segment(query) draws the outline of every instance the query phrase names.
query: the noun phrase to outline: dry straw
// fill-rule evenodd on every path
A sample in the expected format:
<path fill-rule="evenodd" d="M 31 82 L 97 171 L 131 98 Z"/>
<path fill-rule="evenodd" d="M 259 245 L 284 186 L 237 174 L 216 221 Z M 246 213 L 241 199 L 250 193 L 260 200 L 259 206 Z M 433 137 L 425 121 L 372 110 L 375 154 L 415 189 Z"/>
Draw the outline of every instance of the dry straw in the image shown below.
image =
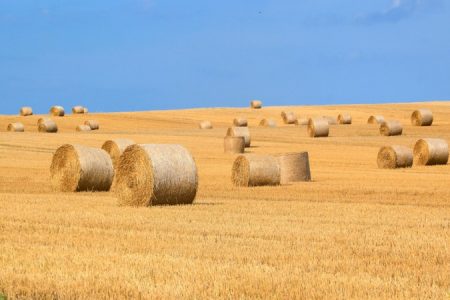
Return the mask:
<path fill-rule="evenodd" d="M 329 125 L 336 125 L 337 123 L 337 119 L 331 116 L 323 116 L 323 118 L 327 120 Z"/>
<path fill-rule="evenodd" d="M 385 121 L 384 117 L 381 115 L 373 115 L 369 117 L 367 123 L 370 124 L 378 124 L 380 125 L 384 123 Z"/>
<path fill-rule="evenodd" d="M 386 121 L 380 125 L 380 134 L 386 136 L 392 136 L 401 135 L 403 130 L 402 126 L 400 122 L 395 120 L 390 120 L 392 121 Z"/>
<path fill-rule="evenodd" d="M 136 143 L 132 140 L 128 139 L 116 139 L 112 140 L 108 140 L 104 142 L 101 148 L 107 152 L 110 156 L 112 160 L 115 169 L 116 168 L 117 168 L 119 161 L 119 159 L 122 154 L 128 146 L 135 144 Z"/>
<path fill-rule="evenodd" d="M 280 183 L 284 184 L 292 182 L 307 181 L 311 181 L 311 177 L 309 159 L 308 152 L 300 152 L 298 153 L 289 153 L 278 155 L 277 157 L 280 167 Z"/>
<path fill-rule="evenodd" d="M 99 122 L 95 120 L 87 120 L 84 122 L 84 126 L 85 125 L 89 126 L 91 130 L 99 130 Z"/>
<path fill-rule="evenodd" d="M 233 125 L 239 127 L 247 127 L 248 125 L 247 119 L 243 118 L 235 118 L 233 121 Z"/>
<path fill-rule="evenodd" d="M 79 125 L 76 127 L 76 131 L 82 132 L 91 131 L 91 127 L 88 125 Z"/>
<path fill-rule="evenodd" d="M 7 129 L 7 131 L 14 132 L 24 132 L 25 130 L 24 126 L 23 124 L 19 122 L 14 122 L 16 123 L 12 123 L 8 124 Z"/>
<path fill-rule="evenodd" d="M 20 110 L 20 115 L 23 116 L 28 116 L 33 115 L 33 112 L 31 107 L 22 107 Z"/>
<path fill-rule="evenodd" d="M 377 158 L 377 163 L 379 168 L 391 169 L 398 168 L 402 168 L 411 167 L 413 163 L 413 152 L 410 148 L 403 146 L 393 145 L 395 146 L 387 146 L 380 148 Z"/>
<path fill-rule="evenodd" d="M 110 188 L 113 178 L 114 173 L 113 166 L 110 156 L 102 149 L 88 147 L 77 145 L 71 145 L 67 144 L 58 148 L 53 157 L 50 169 L 51 177 L 51 184 L 55 190 L 63 192 L 86 191 L 106 191 Z"/>
<path fill-rule="evenodd" d="M 259 100 L 252 100 L 250 103 L 250 107 L 254 109 L 261 109 L 262 107 L 262 102 Z"/>
<path fill-rule="evenodd" d="M 39 132 L 56 133 L 58 130 L 57 124 L 52 120 L 50 119 L 43 119 L 40 123 L 38 120 L 38 130 Z"/>
<path fill-rule="evenodd" d="M 342 124 L 347 125 L 352 124 L 352 119 L 351 115 L 347 114 L 339 114 L 337 120 L 339 124 Z"/>
<path fill-rule="evenodd" d="M 257 155 L 254 154 L 250 155 L 239 155 L 234 161 L 232 169 L 232 182 L 237 186 L 253 186 L 276 185 L 280 185 L 280 167 L 278 161 L 275 157 L 267 155 Z"/>
<path fill-rule="evenodd" d="M 225 136 L 224 139 L 224 152 L 227 153 L 244 153 L 245 149 L 245 141 L 244 137 L 240 136 Z"/>
<path fill-rule="evenodd" d="M 308 125 L 309 121 L 309 118 L 300 118 L 299 120 L 298 118 L 297 124 L 300 125 Z"/>
<path fill-rule="evenodd" d="M 417 141 L 414 148 L 414 165 L 443 165 L 447 164 L 449 156 L 449 149 L 448 144 L 446 140 L 433 138 L 425 138 Z"/>
<path fill-rule="evenodd" d="M 433 122 L 433 116 L 432 112 L 428 109 L 420 109 L 415 111 L 414 111 L 411 116 L 411 121 L 412 125 L 419 126 L 431 126 Z"/>
<path fill-rule="evenodd" d="M 87 112 L 87 109 L 82 106 L 74 106 L 72 109 L 72 113 L 75 114 L 83 114 Z"/>
<path fill-rule="evenodd" d="M 37 126 L 38 125 L 46 121 L 52 121 L 52 120 L 51 118 L 41 117 L 43 118 L 39 118 L 37 122 Z"/>
<path fill-rule="evenodd" d="M 307 130 L 308 133 L 310 137 L 327 137 L 329 134 L 329 124 L 327 120 L 323 118 L 318 118 L 314 119 L 309 119 Z"/>
<path fill-rule="evenodd" d="M 199 124 L 199 128 L 202 129 L 212 129 L 213 127 L 211 122 L 207 120 L 203 120 L 205 121 L 201 121 Z"/>
<path fill-rule="evenodd" d="M 298 120 L 296 114 L 292 112 L 286 112 L 282 111 L 281 114 L 282 119 L 285 124 L 298 124 Z"/>
<path fill-rule="evenodd" d="M 115 190 L 117 194 L 119 205 L 142 206 L 177 204 L 190 204 L 194 201 L 198 186 L 198 181 L 197 168 L 194 160 L 189 151 L 180 145 L 164 145 L 149 144 L 145 145 L 133 145 L 128 147 L 121 156 L 116 176 L 116 185 Z"/>
<path fill-rule="evenodd" d="M 272 119 L 262 119 L 259 124 L 259 126 L 263 127 L 267 127 L 274 128 L 277 126 L 276 121 Z"/>
<path fill-rule="evenodd" d="M 54 116 L 59 116 L 61 117 L 65 115 L 65 112 L 63 107 L 61 106 L 52 106 L 50 110 L 50 114 Z"/>
<path fill-rule="evenodd" d="M 250 133 L 248 127 L 230 127 L 232 128 L 228 128 L 226 136 L 232 136 L 239 137 L 243 137 L 245 141 L 245 147 L 250 147 L 251 143 L 251 138 Z"/>

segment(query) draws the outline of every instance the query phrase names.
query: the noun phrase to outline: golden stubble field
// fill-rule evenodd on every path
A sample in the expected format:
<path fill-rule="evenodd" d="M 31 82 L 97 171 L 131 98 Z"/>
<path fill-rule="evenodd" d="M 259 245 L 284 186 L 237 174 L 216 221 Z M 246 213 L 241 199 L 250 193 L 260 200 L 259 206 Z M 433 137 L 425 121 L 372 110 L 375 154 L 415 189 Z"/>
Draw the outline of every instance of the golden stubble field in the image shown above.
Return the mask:
<path fill-rule="evenodd" d="M 270 107 L 259 110 L 241 109 L 204 109 L 150 112 L 94 114 L 56 118 L 60 131 L 56 134 L 38 133 L 35 124 L 38 117 L 0 116 L 0 260 L 0 292 L 11 298 L 145 298 L 230 298 L 316 299 L 345 298 L 417 298 L 448 299 L 450 295 L 450 165 L 392 170 L 377 169 L 376 158 L 379 146 L 397 144 L 412 147 L 417 139 L 425 137 L 440 137 L 450 142 L 450 102 L 429 102 L 425 103 L 339 106 Z M 49 181 L 49 168 L 53 152 L 62 144 L 73 142 L 99 148 L 106 139 L 128 137 L 139 143 L 179 143 L 189 149 L 196 160 L 199 173 L 199 191 L 194 205 L 141 208 L 117 207 L 114 194 L 108 192 L 58 193 L 52 191 Z M 251 153 L 309 152 L 313 182 L 274 187 L 237 188 L 232 186 L 230 178 L 234 155 L 223 155 L 223 135 L 235 116 L 248 117 L 252 138 Z M 330 115 L 347 112 L 353 116 L 353 124 L 331 126 L 329 138 L 314 139 L 307 137 L 305 126 L 286 126 L 281 124 L 280 110 L 293 110 L 299 117 Z M 374 113 L 402 121 L 405 134 L 397 137 L 381 137 L 377 126 L 366 124 L 367 118 Z M 412 127 L 409 121 L 411 111 L 421 107 L 433 109 L 435 122 L 432 127 Z M 102 126 L 99 132 L 77 133 L 73 128 L 87 119 L 97 119 Z M 12 121 L 24 122 L 27 133 L 6 133 L 6 125 Z M 280 127 L 273 129 L 256 127 L 262 117 L 274 117 Z M 198 130 L 197 123 L 204 119 L 212 120 L 214 130 Z"/>

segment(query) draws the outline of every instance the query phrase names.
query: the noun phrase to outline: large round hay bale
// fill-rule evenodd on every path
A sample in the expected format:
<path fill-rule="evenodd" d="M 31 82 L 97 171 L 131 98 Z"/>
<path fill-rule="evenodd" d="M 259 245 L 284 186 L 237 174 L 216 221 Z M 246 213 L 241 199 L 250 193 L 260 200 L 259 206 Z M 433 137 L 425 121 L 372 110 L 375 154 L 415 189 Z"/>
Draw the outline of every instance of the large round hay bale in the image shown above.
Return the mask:
<path fill-rule="evenodd" d="M 258 100 L 252 100 L 250 103 L 250 107 L 254 109 L 261 109 L 262 107 L 262 101 Z"/>
<path fill-rule="evenodd" d="M 248 122 L 247 119 L 243 118 L 235 118 L 233 121 L 233 125 L 239 127 L 246 127 L 248 126 Z"/>
<path fill-rule="evenodd" d="M 232 128 L 228 128 L 226 136 L 238 136 L 244 137 L 245 143 L 245 147 L 250 147 L 251 143 L 251 138 L 250 133 L 248 127 L 230 127 Z"/>
<path fill-rule="evenodd" d="M 431 126 L 433 122 L 433 115 L 430 109 L 420 109 L 415 111 L 414 111 L 411 116 L 411 121 L 412 125 L 417 126 Z"/>
<path fill-rule="evenodd" d="M 73 145 L 67 144 L 58 148 L 53 157 L 50 169 L 51 177 L 51 184 L 55 190 L 63 192 L 88 191 L 106 191 L 110 188 L 113 178 L 114 173 L 113 166 L 110 156 L 102 149 L 87 147 L 79 145 Z"/>
<path fill-rule="evenodd" d="M 281 114 L 282 119 L 285 124 L 298 124 L 298 120 L 297 117 L 294 112 L 288 112 L 282 111 Z"/>
<path fill-rule="evenodd" d="M 179 204 L 190 204 L 194 201 L 198 186 L 198 181 L 197 168 L 194 160 L 189 151 L 180 145 L 161 145 L 149 144 L 145 145 L 130 145 L 124 152 L 120 158 L 117 174 L 115 190 L 117 194 L 119 205 L 141 206 L 162 205 L 170 204 L 174 205 Z"/>
<path fill-rule="evenodd" d="M 76 127 L 76 131 L 81 132 L 91 131 L 91 127 L 87 125 L 79 125 Z"/>
<path fill-rule="evenodd" d="M 265 118 L 260 121 L 259 126 L 263 127 L 267 127 L 274 128 L 277 126 L 276 121 L 272 119 L 265 119 Z"/>
<path fill-rule="evenodd" d="M 113 163 L 115 169 L 117 168 L 119 161 L 119 159 L 122 154 L 128 146 L 135 144 L 134 140 L 128 139 L 116 139 L 112 140 L 108 140 L 104 142 L 101 148 L 107 152 L 110 156 Z"/>
<path fill-rule="evenodd" d="M 401 135 L 403 130 L 402 126 L 400 122 L 395 120 L 390 120 L 392 121 L 386 121 L 380 125 L 380 134 L 386 136 L 392 136 Z"/>
<path fill-rule="evenodd" d="M 56 133 L 58 130 L 57 124 L 52 120 L 51 119 L 47 119 L 42 121 L 39 123 L 38 121 L 38 130 L 39 132 Z"/>
<path fill-rule="evenodd" d="M 25 130 L 25 128 L 23 124 L 19 122 L 16 122 L 8 124 L 7 129 L 7 131 L 14 132 L 24 132 Z"/>
<path fill-rule="evenodd" d="M 211 122 L 207 120 L 203 120 L 205 121 L 201 121 L 199 124 L 199 128 L 202 129 L 212 129 L 213 127 Z"/>
<path fill-rule="evenodd" d="M 275 157 L 267 155 L 259 155 L 252 154 L 248 155 L 239 155 L 234 161 L 232 169 L 232 182 L 237 186 L 253 186 L 276 185 L 280 185 L 280 167 L 278 161 Z"/>
<path fill-rule="evenodd" d="M 19 115 L 20 114 L 22 116 L 28 116 L 33 115 L 33 111 L 31 107 L 21 107 Z"/>
<path fill-rule="evenodd" d="M 245 141 L 244 137 L 240 136 L 225 136 L 224 139 L 224 153 L 244 153 L 245 149 Z"/>
<path fill-rule="evenodd" d="M 386 168 L 390 169 L 411 167 L 413 163 L 413 152 L 410 148 L 403 146 L 393 145 L 395 146 L 389 146 L 381 147 L 378 153 L 377 160 L 377 164 L 379 168 Z"/>
<path fill-rule="evenodd" d="M 347 114 L 339 114 L 337 120 L 339 124 L 342 124 L 347 125 L 352 124 L 352 119 L 351 115 Z"/>
<path fill-rule="evenodd" d="M 85 125 L 89 126 L 91 130 L 99 130 L 99 122 L 95 120 L 87 120 L 84 122 L 84 126 Z"/>
<path fill-rule="evenodd" d="M 321 117 L 327 120 L 329 125 L 337 125 L 337 119 L 335 117 L 329 116 L 325 116 Z"/>
<path fill-rule="evenodd" d="M 307 131 L 309 136 L 312 137 L 328 137 L 329 133 L 329 124 L 327 120 L 323 118 L 318 118 L 314 119 L 310 118 L 308 124 Z"/>
<path fill-rule="evenodd" d="M 72 113 L 75 114 L 84 114 L 85 112 L 85 108 L 82 106 L 76 106 L 72 107 Z"/>
<path fill-rule="evenodd" d="M 367 123 L 370 124 L 383 124 L 385 121 L 384 117 L 380 115 L 373 115 L 369 117 Z"/>
<path fill-rule="evenodd" d="M 54 116 L 59 116 L 61 117 L 65 115 L 65 112 L 63 107 L 61 106 L 52 106 L 49 113 Z"/>
<path fill-rule="evenodd" d="M 443 165 L 447 164 L 449 156 L 449 149 L 448 144 L 446 140 L 433 138 L 425 138 L 417 141 L 414 148 L 414 165 Z"/>
<path fill-rule="evenodd" d="M 280 184 L 286 184 L 292 182 L 307 181 L 311 181 L 311 175 L 310 170 L 309 157 L 308 152 L 301 152 L 297 153 L 289 153 L 278 155 L 277 157 L 280 167 Z"/>

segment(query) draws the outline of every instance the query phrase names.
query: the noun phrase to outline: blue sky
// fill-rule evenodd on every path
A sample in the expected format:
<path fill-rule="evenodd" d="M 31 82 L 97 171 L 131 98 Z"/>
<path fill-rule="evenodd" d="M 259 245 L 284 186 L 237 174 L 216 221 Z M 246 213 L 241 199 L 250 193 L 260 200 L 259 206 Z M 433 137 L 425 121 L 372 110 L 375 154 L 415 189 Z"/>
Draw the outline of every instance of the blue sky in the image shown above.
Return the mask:
<path fill-rule="evenodd" d="M 60 104 L 69 108 L 75 104 L 87 105 L 91 111 L 120 111 L 204 107 L 246 106 L 251 98 L 261 99 L 267 105 L 400 102 L 434 99 L 450 99 L 450 0 L 261 0 L 257 1 L 165 0 L 94 1 L 0 0 L 0 113 L 16 113 L 21 105 L 32 105 L 36 112 L 45 113 L 51 105 Z"/>

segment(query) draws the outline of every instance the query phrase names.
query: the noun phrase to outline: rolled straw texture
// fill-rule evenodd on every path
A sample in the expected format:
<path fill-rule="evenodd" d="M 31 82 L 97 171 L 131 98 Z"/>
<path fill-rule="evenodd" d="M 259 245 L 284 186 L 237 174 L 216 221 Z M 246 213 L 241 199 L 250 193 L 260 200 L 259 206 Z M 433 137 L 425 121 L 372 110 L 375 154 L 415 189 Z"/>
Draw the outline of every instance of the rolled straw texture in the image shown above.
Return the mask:
<path fill-rule="evenodd" d="M 253 186 L 276 185 L 280 185 L 280 167 L 278 161 L 275 157 L 267 155 L 256 155 L 239 155 L 234 161 L 232 169 L 232 182 L 237 186 Z"/>
<path fill-rule="evenodd" d="M 347 114 L 339 114 L 337 119 L 339 124 L 343 124 L 347 125 L 352 124 L 352 119 L 351 115 Z"/>
<path fill-rule="evenodd" d="M 386 136 L 392 136 L 401 135 L 403 130 L 402 126 L 400 122 L 395 120 L 390 120 L 392 121 L 386 121 L 380 125 L 380 134 Z"/>
<path fill-rule="evenodd" d="M 248 125 L 247 119 L 243 118 L 235 118 L 233 121 L 233 125 L 239 127 L 247 127 Z"/>
<path fill-rule="evenodd" d="M 82 106 L 76 106 L 72 107 L 72 113 L 75 114 L 84 114 L 85 112 L 85 108 Z"/>
<path fill-rule="evenodd" d="M 82 132 L 91 131 L 91 127 L 87 125 L 79 125 L 76 127 L 76 131 Z"/>
<path fill-rule="evenodd" d="M 411 121 L 412 125 L 417 126 L 431 126 L 433 122 L 433 115 L 430 109 L 420 109 L 415 111 L 414 111 L 411 116 Z"/>
<path fill-rule="evenodd" d="M 52 120 L 51 118 L 41 117 L 43 118 L 39 118 L 37 122 L 37 126 L 38 125 L 46 121 L 52 121 Z"/>
<path fill-rule="evenodd" d="M 323 118 L 327 120 L 329 125 L 336 125 L 338 123 L 336 118 L 331 116 L 323 116 Z"/>
<path fill-rule="evenodd" d="M 414 165 L 443 165 L 447 164 L 449 156 L 449 149 L 447 141 L 442 139 L 430 138 L 425 138 L 417 141 L 414 147 Z"/>
<path fill-rule="evenodd" d="M 65 115 L 65 112 L 63 107 L 61 106 L 52 106 L 50 110 L 50 114 L 54 116 L 61 116 L 61 117 Z"/>
<path fill-rule="evenodd" d="M 23 116 L 28 116 L 33 115 L 33 112 L 31 107 L 22 107 L 20 110 L 20 115 Z"/>
<path fill-rule="evenodd" d="M 385 121 L 384 117 L 380 115 L 373 115 L 369 117 L 367 123 L 370 124 L 383 124 Z"/>
<path fill-rule="evenodd" d="M 14 132 L 24 132 L 25 130 L 25 128 L 23 124 L 19 122 L 14 122 L 16 123 L 12 123 L 8 124 L 7 129 L 7 131 Z"/>
<path fill-rule="evenodd" d="M 51 119 L 47 119 L 40 122 L 38 120 L 38 130 L 39 132 L 56 133 L 58 130 L 57 124 L 52 120 Z"/>
<path fill-rule="evenodd" d="M 244 153 L 245 149 L 245 141 L 244 137 L 240 136 L 225 136 L 224 139 L 224 153 Z"/>
<path fill-rule="evenodd" d="M 400 168 L 404 168 L 411 167 L 413 163 L 413 152 L 410 148 L 403 146 L 393 145 L 395 146 L 389 146 L 381 147 L 378 153 L 377 160 L 377 164 L 379 168 L 391 169 Z"/>
<path fill-rule="evenodd" d="M 211 122 L 210 121 L 204 120 L 205 121 L 201 121 L 199 124 L 199 128 L 202 129 L 212 129 L 213 127 Z"/>
<path fill-rule="evenodd" d="M 107 152 L 110 156 L 113 163 L 113 165 L 115 169 L 118 167 L 119 159 L 122 154 L 128 146 L 135 144 L 134 140 L 128 139 L 116 139 L 112 140 L 108 140 L 104 142 L 101 148 Z"/>
<path fill-rule="evenodd" d="M 281 114 L 282 119 L 285 124 L 298 124 L 298 120 L 296 114 L 292 112 L 284 112 L 284 110 Z"/>
<path fill-rule="evenodd" d="M 254 109 L 261 109 L 262 107 L 262 102 L 259 100 L 252 100 L 250 103 L 250 107 Z"/>
<path fill-rule="evenodd" d="M 298 153 L 287 153 L 278 155 L 277 157 L 280 167 L 280 184 L 286 184 L 292 182 L 311 181 L 311 176 L 308 152 L 300 152 Z"/>
<path fill-rule="evenodd" d="M 91 130 L 99 130 L 99 122 L 95 120 L 87 120 L 84 122 L 84 126 L 85 125 L 89 126 Z"/>
<path fill-rule="evenodd" d="M 308 133 L 310 137 L 327 137 L 329 134 L 329 124 L 327 120 L 323 118 L 318 118 L 314 119 L 309 119 L 307 130 Z"/>
<path fill-rule="evenodd" d="M 244 138 L 245 142 L 245 147 L 250 147 L 251 143 L 251 138 L 250 133 L 248 127 L 230 127 L 232 128 L 228 128 L 226 136 L 239 136 Z"/>
<path fill-rule="evenodd" d="M 264 127 L 268 127 L 275 128 L 277 125 L 275 120 L 271 119 L 262 119 L 259 124 L 259 126 Z"/>

